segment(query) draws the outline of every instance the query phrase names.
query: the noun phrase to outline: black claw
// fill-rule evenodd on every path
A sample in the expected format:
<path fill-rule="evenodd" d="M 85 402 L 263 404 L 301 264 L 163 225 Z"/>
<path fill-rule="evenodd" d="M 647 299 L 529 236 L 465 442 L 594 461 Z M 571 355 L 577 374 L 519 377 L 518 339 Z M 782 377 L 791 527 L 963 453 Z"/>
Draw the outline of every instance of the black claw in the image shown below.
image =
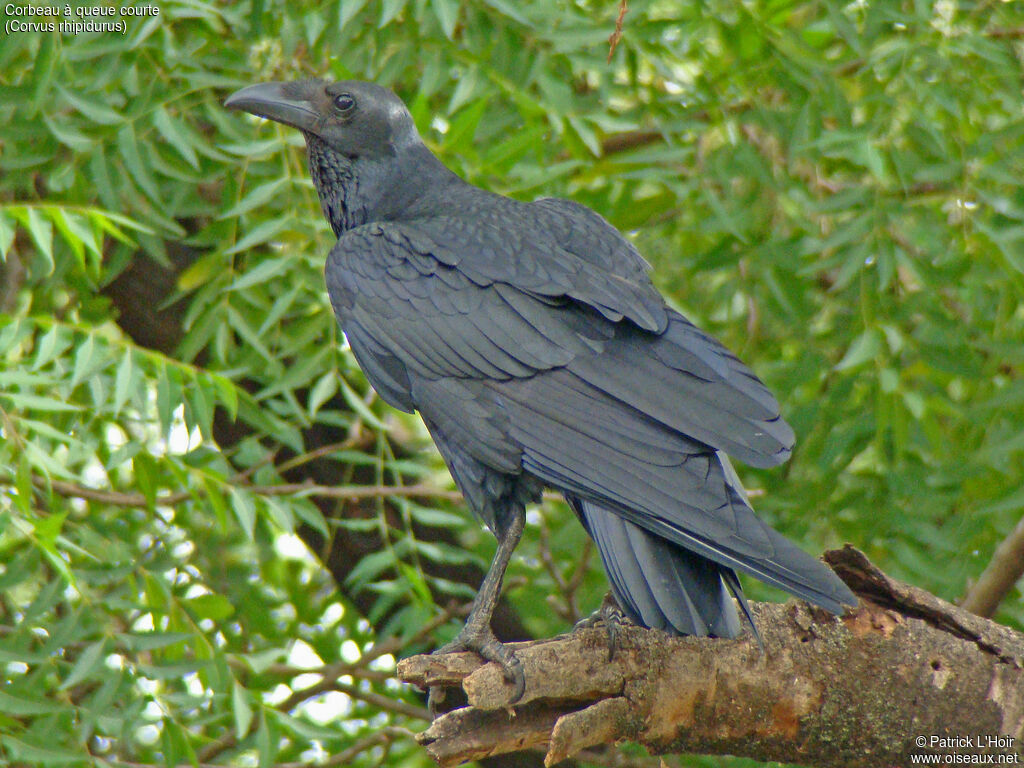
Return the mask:
<path fill-rule="evenodd" d="M 608 661 L 612 663 L 616 651 L 618 647 L 618 623 L 611 621 L 605 623 L 608 640 Z"/>
<path fill-rule="evenodd" d="M 618 647 L 619 631 L 620 627 L 634 624 L 614 601 L 609 594 L 602 603 L 599 609 L 589 616 L 582 619 L 575 624 L 574 631 L 585 628 L 591 628 L 602 624 L 605 628 L 608 640 L 608 662 L 612 661 Z"/>
<path fill-rule="evenodd" d="M 509 703 L 511 705 L 518 703 L 524 697 L 526 685 L 525 676 L 521 667 L 517 661 L 517 666 L 512 670 L 513 674 L 513 679 L 509 681 L 514 683 L 514 691 Z"/>
<path fill-rule="evenodd" d="M 514 704 L 522 698 L 525 692 L 525 675 L 520 661 L 509 648 L 493 638 L 476 651 L 484 658 L 499 664 L 503 670 L 505 679 L 514 686 L 514 692 L 509 703 Z"/>
<path fill-rule="evenodd" d="M 479 629 L 470 629 L 467 625 L 454 640 L 435 651 L 434 654 L 452 653 L 464 651 L 474 651 L 486 661 L 497 663 L 502 669 L 505 678 L 514 688 L 509 705 L 517 703 L 525 693 L 526 684 L 524 671 L 521 663 L 510 648 L 496 639 L 489 628 Z M 433 719 L 443 712 L 439 709 L 445 703 L 447 696 L 445 689 L 439 686 L 432 686 L 428 694 L 428 709 Z"/>

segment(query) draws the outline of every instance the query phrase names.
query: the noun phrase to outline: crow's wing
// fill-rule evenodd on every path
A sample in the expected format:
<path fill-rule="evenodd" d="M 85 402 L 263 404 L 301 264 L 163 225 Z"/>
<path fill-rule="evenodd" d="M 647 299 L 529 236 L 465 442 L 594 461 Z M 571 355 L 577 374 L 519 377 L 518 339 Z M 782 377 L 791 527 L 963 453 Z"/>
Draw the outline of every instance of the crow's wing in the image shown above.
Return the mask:
<path fill-rule="evenodd" d="M 366 225 L 344 234 L 332 251 L 325 270 L 330 297 L 353 349 L 372 384 L 388 402 L 407 411 L 423 406 L 414 399 L 414 378 L 429 381 L 449 378 L 500 381 L 531 378 L 544 370 L 565 369 L 622 405 L 616 418 L 624 423 L 641 416 L 706 447 L 722 450 L 747 464 L 767 467 L 787 458 L 794 434 L 780 417 L 777 401 L 752 372 L 722 346 L 663 304 L 664 328 L 661 333 L 645 330 L 629 319 L 633 289 L 623 292 L 621 285 L 636 286 L 621 276 L 605 283 L 601 308 L 584 302 L 582 290 L 574 291 L 569 276 L 560 275 L 571 293 L 557 294 L 552 288 L 559 276 L 550 271 L 548 284 L 535 279 L 529 289 L 482 274 L 478 256 L 457 259 L 439 246 L 428 246 L 420 222 Z M 463 269 L 469 261 L 479 262 L 470 276 Z M 575 264 L 577 276 L 587 271 L 563 254 L 562 258 Z M 607 319 L 610 311 L 626 319 L 616 322 Z M 515 260 L 521 264 L 527 259 L 520 253 Z"/>
<path fill-rule="evenodd" d="M 589 499 L 646 530 L 726 566 L 735 567 L 836 611 L 851 596 L 831 572 L 755 517 L 719 451 L 760 467 L 778 463 L 788 455 L 794 434 L 780 417 L 777 402 L 758 379 L 723 347 L 670 309 L 662 333 L 645 330 L 630 320 L 624 305 L 618 323 L 577 297 L 528 290 L 474 273 L 471 279 L 452 258 L 438 258 L 412 223 L 371 224 L 345 233 L 331 253 L 325 273 L 332 302 L 365 373 L 384 398 L 407 410 L 417 409 L 445 438 L 448 446 L 497 471 L 514 474 L 525 471 L 580 498 Z"/>

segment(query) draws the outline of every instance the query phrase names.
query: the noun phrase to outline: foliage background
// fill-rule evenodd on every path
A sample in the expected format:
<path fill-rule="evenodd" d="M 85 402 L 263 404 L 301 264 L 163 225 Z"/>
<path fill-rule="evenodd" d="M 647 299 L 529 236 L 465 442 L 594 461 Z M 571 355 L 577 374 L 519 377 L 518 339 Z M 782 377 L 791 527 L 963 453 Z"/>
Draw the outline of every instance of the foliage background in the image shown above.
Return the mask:
<path fill-rule="evenodd" d="M 248 82 L 309 76 L 354 77 L 391 85 L 406 99 L 428 144 L 454 169 L 479 185 L 524 199 L 559 194 L 590 205 L 633 236 L 670 301 L 740 354 L 777 391 L 800 442 L 782 470 L 742 472 L 763 517 L 814 552 L 850 540 L 890 573 L 953 600 L 960 597 L 1024 509 L 1024 146 L 1024 8 L 994 0 L 633 0 L 610 65 L 607 42 L 619 8 L 613 2 L 416 0 L 208 3 L 166 0 L 155 17 L 129 18 L 126 35 L 15 32 L 0 38 L 0 627 L 0 761 L 18 764 L 424 765 L 427 761 L 402 729 L 421 729 L 422 701 L 390 680 L 396 656 L 434 647 L 452 634 L 457 621 L 436 606 L 467 598 L 494 545 L 464 514 L 419 423 L 379 405 L 345 349 L 326 300 L 320 270 L 332 240 L 320 216 L 297 133 L 222 110 L 223 97 Z M 562 507 L 551 503 L 531 517 L 498 622 L 503 635 L 552 635 L 597 605 L 605 585 L 577 525 Z M 996 618 L 1024 629 L 1024 601 L 1018 588 Z M 678 765 L 748 763 L 683 757 Z"/>

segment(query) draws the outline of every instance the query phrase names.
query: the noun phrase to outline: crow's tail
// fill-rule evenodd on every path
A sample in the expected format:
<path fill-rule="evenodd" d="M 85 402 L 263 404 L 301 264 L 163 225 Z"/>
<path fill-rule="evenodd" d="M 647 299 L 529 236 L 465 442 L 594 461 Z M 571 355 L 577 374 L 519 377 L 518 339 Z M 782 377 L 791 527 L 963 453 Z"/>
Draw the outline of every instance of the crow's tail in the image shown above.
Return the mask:
<path fill-rule="evenodd" d="M 567 500 L 595 542 L 617 602 L 631 620 L 641 625 L 683 635 L 733 637 L 740 633 L 740 622 L 732 596 L 736 598 L 757 635 L 749 610 L 737 577 L 733 570 L 687 550 L 632 523 L 596 502 L 566 493 Z"/>

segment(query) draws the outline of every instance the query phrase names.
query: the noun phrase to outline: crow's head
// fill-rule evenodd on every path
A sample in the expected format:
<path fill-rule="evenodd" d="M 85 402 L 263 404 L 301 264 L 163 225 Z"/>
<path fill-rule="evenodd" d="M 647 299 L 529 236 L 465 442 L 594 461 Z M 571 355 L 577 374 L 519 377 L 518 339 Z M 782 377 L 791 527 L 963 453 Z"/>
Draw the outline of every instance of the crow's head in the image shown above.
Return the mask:
<path fill-rule="evenodd" d="M 309 138 L 315 136 L 335 152 L 350 159 L 363 157 L 378 158 L 395 155 L 402 146 L 419 140 L 412 118 L 402 101 L 388 89 L 367 82 L 307 80 L 306 81 L 262 83 L 247 87 L 231 95 L 224 103 L 227 108 L 241 110 L 297 128 Z"/>
<path fill-rule="evenodd" d="M 252 85 L 232 94 L 225 102 L 226 108 L 241 110 L 297 128 L 305 135 L 311 174 L 319 195 L 323 212 L 336 234 L 369 221 L 390 218 L 407 208 L 418 195 L 408 180 L 425 177 L 436 161 L 422 143 L 409 111 L 400 99 L 388 89 L 368 82 L 307 80 L 292 82 L 275 82 Z"/>

